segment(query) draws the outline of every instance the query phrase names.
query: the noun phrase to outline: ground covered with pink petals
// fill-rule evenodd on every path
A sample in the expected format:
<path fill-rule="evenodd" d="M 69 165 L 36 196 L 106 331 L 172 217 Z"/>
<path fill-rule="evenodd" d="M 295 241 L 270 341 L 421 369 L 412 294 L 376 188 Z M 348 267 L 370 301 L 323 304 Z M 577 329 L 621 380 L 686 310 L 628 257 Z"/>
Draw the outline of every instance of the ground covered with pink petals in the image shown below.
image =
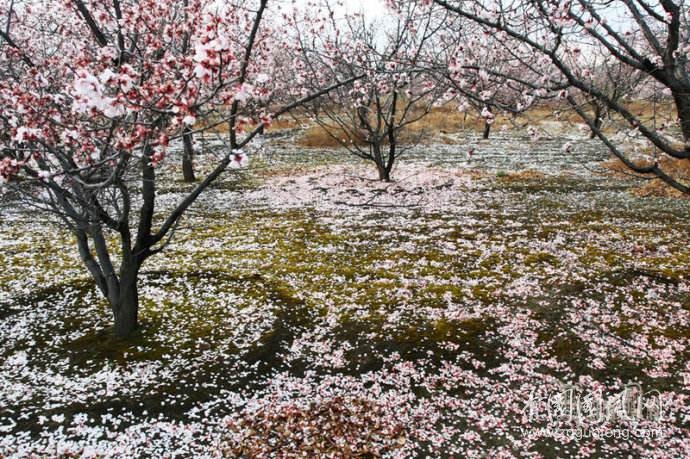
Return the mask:
<path fill-rule="evenodd" d="M 685 200 L 635 197 L 628 192 L 633 182 L 605 175 L 598 169 L 596 145 L 575 141 L 575 154 L 558 156 L 560 141 L 532 142 L 498 138 L 490 143 L 478 143 L 472 162 L 465 159 L 463 146 L 419 146 L 395 171 L 395 183 L 376 183 L 373 167 L 329 156 L 328 165 L 316 165 L 318 153 L 302 153 L 295 161 L 260 156 L 241 181 L 230 179 L 203 198 L 184 221 L 168 250 L 145 265 L 140 287 L 142 328 L 130 342 L 112 338 L 108 310 L 80 264 L 70 235 L 39 223 L 25 210 L 4 211 L 0 227 L 0 457 L 223 457 L 690 457 L 690 436 L 690 207 Z M 643 416 L 630 416 L 630 393 L 602 417 L 595 415 L 597 399 L 611 401 L 631 383 L 645 392 Z M 588 416 L 568 416 L 554 396 L 567 390 L 579 397 Z M 176 203 L 186 185 L 177 184 L 162 195 L 163 207 Z"/>

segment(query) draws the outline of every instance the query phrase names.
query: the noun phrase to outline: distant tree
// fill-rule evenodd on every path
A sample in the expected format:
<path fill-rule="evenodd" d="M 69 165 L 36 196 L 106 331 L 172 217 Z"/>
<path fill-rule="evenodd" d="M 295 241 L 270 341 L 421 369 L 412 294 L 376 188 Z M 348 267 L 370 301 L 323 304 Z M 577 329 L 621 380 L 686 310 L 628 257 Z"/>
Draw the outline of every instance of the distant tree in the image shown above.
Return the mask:
<path fill-rule="evenodd" d="M 439 59 L 435 66 L 459 100 L 461 110 L 465 111 L 471 108 L 483 122 L 482 139 L 488 139 L 493 125 L 499 112 L 514 116 L 523 112 L 532 106 L 538 99 L 525 83 L 534 81 L 538 74 L 525 69 L 525 54 L 519 55 L 516 49 L 509 48 L 498 37 L 487 34 L 479 25 L 456 19 L 445 20 L 442 41 L 447 44 L 445 57 Z"/>
<path fill-rule="evenodd" d="M 444 86 L 439 85 L 428 72 L 420 70 L 418 63 L 430 61 L 430 53 L 438 52 L 431 45 L 443 22 L 433 15 L 421 14 L 422 8 L 415 4 L 409 5 L 382 21 L 369 22 L 363 14 L 348 14 L 340 17 L 327 5 L 329 19 L 319 27 L 309 30 L 297 30 L 305 68 L 310 71 L 314 82 L 318 85 L 323 77 L 343 81 L 360 74 L 365 76 L 348 87 L 341 87 L 308 106 L 310 115 L 319 126 L 353 155 L 372 162 L 377 166 L 379 180 L 391 181 L 393 167 L 407 147 L 419 141 L 423 131 L 403 139 L 410 126 L 428 115 L 444 93 Z"/>
<path fill-rule="evenodd" d="M 688 60 L 690 34 L 688 10 L 685 2 L 666 0 L 653 1 L 641 0 L 629 0 L 618 2 L 579 0 L 567 1 L 543 0 L 496 0 L 489 2 L 458 0 L 433 0 L 434 4 L 442 7 L 467 21 L 480 25 L 490 35 L 502 34 L 507 37 L 509 46 L 515 47 L 517 43 L 529 49 L 535 57 L 547 64 L 540 86 L 552 88 L 563 86 L 562 98 L 566 100 L 596 135 L 627 167 L 636 172 L 657 177 L 683 193 L 690 194 L 690 187 L 664 166 L 663 158 L 686 160 L 690 157 L 690 78 Z M 601 53 L 600 62 L 619 65 L 617 72 L 625 75 L 638 71 L 653 80 L 672 97 L 678 117 L 679 137 L 672 137 L 669 130 L 659 131 L 653 122 L 630 109 L 617 95 L 607 90 L 607 84 L 583 63 L 583 59 L 572 57 L 590 52 Z M 618 116 L 626 122 L 631 130 L 637 132 L 658 152 L 658 156 L 649 158 L 645 161 L 636 161 L 624 145 L 616 142 L 602 128 L 596 117 L 580 105 L 582 98 L 589 98 L 605 110 Z"/>
<path fill-rule="evenodd" d="M 580 65 L 591 71 L 591 77 L 594 83 L 609 100 L 616 103 L 623 103 L 625 98 L 641 99 L 644 82 L 649 80 L 648 75 L 644 72 L 629 66 L 617 59 L 611 58 L 605 50 L 589 50 L 588 55 L 580 58 L 584 61 Z M 605 120 L 611 117 L 609 105 L 603 99 L 583 94 L 585 107 L 587 104 L 591 111 L 591 119 L 594 126 L 590 134 L 590 138 L 596 138 L 597 132 L 602 130 Z M 646 94 L 650 97 L 658 97 L 654 94 Z"/>

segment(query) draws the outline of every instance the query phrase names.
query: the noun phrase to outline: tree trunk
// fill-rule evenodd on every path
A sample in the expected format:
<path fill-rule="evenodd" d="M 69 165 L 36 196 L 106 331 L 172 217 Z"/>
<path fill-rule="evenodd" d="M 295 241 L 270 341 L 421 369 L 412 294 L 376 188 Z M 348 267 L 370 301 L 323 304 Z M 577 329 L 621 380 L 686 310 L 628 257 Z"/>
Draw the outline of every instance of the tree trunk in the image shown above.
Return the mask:
<path fill-rule="evenodd" d="M 368 106 L 361 106 L 357 107 L 357 114 L 359 122 L 359 125 L 360 129 L 367 129 L 369 125 L 368 118 Z"/>
<path fill-rule="evenodd" d="M 382 163 L 377 163 L 377 168 L 378 172 L 379 180 L 387 182 L 390 182 L 391 180 L 390 172 L 390 168 L 386 167 L 386 165 Z"/>
<path fill-rule="evenodd" d="M 673 95 L 674 100 L 677 111 L 678 118 L 680 122 L 682 135 L 686 144 L 690 141 L 690 98 L 688 96 L 686 91 L 679 93 L 674 90 Z"/>
<path fill-rule="evenodd" d="M 487 122 L 485 122 L 483 133 L 483 139 L 485 140 L 489 139 L 491 128 L 491 124 Z"/>
<path fill-rule="evenodd" d="M 183 178 L 185 182 L 193 182 L 196 180 L 195 177 L 193 163 L 194 150 L 193 149 L 193 135 L 190 129 L 186 128 L 183 134 L 183 155 L 182 164 L 183 174 Z"/>
<path fill-rule="evenodd" d="M 386 166 L 386 162 L 382 153 L 380 143 L 375 143 L 371 145 L 371 155 L 370 157 L 377 166 L 378 176 L 379 180 L 389 182 L 390 180 L 390 170 Z"/>
<path fill-rule="evenodd" d="M 398 127 L 396 123 L 397 105 L 399 100 L 399 96 L 397 90 L 392 91 L 392 98 L 390 108 L 390 112 L 387 123 L 388 151 L 387 159 L 380 162 L 379 173 L 379 179 L 386 182 L 391 182 L 391 172 L 396 156 L 397 137 Z"/>
<path fill-rule="evenodd" d="M 601 106 L 597 102 L 594 105 L 594 118 L 593 123 L 595 128 L 591 130 L 589 138 L 593 140 L 596 136 L 596 131 L 601 129 L 603 122 L 603 111 Z"/>
<path fill-rule="evenodd" d="M 388 156 L 387 160 L 384 165 L 384 178 L 381 179 L 390 182 L 391 180 L 391 173 L 396 157 L 397 146 L 395 132 L 392 128 L 389 132 L 389 141 Z"/>
<path fill-rule="evenodd" d="M 138 328 L 138 315 L 139 303 L 137 285 L 139 267 L 134 264 L 123 265 L 121 269 L 119 294 L 117 303 L 113 305 L 114 323 L 114 330 L 116 335 L 120 337 L 127 337 Z"/>
<path fill-rule="evenodd" d="M 594 127 L 596 128 L 591 130 L 589 138 L 592 139 L 596 138 L 597 134 L 596 135 L 597 130 L 601 130 L 601 129 L 603 122 L 600 116 L 598 114 L 597 116 L 594 120 Z"/>

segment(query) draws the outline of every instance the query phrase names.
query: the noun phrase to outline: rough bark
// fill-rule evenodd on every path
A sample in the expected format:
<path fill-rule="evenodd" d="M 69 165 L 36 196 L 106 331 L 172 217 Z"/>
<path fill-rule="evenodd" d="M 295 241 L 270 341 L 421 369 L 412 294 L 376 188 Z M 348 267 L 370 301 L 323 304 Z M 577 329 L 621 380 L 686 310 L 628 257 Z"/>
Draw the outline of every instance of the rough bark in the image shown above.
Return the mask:
<path fill-rule="evenodd" d="M 482 138 L 485 140 L 489 139 L 491 130 L 491 124 L 485 121 L 484 126 Z"/>
<path fill-rule="evenodd" d="M 594 129 L 591 130 L 589 139 L 595 139 L 597 130 L 600 130 L 603 124 L 603 110 L 602 105 L 595 101 L 594 106 L 594 112 L 593 117 Z"/>
<path fill-rule="evenodd" d="M 359 121 L 359 125 L 360 129 L 369 129 L 368 114 L 369 109 L 368 106 L 360 106 L 358 107 L 357 108 L 357 116 Z"/>
<path fill-rule="evenodd" d="M 378 144 L 371 145 L 372 150 L 372 154 L 370 158 L 376 165 L 378 173 L 379 180 L 388 182 L 391 181 L 390 176 L 390 169 L 387 164 L 387 161 L 383 154 L 382 149 L 382 145 Z"/>
<path fill-rule="evenodd" d="M 482 137 L 484 140 L 488 140 L 490 135 L 491 129 L 491 124 L 488 119 L 485 119 Z M 492 105 L 487 105 L 486 110 L 491 114 L 493 114 L 493 109 Z"/>
<path fill-rule="evenodd" d="M 120 272 L 120 282 L 119 293 L 116 304 L 112 304 L 114 319 L 114 330 L 116 335 L 120 337 L 129 337 L 138 327 L 138 317 L 139 303 L 137 283 L 139 267 L 135 262 L 130 262 L 122 265 Z"/>
<path fill-rule="evenodd" d="M 183 179 L 186 182 L 193 182 L 196 180 L 194 171 L 193 160 L 194 153 L 193 144 L 193 136 L 192 132 L 188 129 L 186 129 L 183 135 L 183 157 L 182 161 Z"/>
<path fill-rule="evenodd" d="M 385 164 L 381 163 L 377 163 L 377 167 L 379 180 L 387 182 L 391 182 L 390 170 Z"/>
<path fill-rule="evenodd" d="M 690 140 L 690 98 L 687 92 L 684 91 L 680 92 L 673 90 L 673 97 L 677 111 L 678 118 L 680 122 L 681 130 L 686 145 Z"/>

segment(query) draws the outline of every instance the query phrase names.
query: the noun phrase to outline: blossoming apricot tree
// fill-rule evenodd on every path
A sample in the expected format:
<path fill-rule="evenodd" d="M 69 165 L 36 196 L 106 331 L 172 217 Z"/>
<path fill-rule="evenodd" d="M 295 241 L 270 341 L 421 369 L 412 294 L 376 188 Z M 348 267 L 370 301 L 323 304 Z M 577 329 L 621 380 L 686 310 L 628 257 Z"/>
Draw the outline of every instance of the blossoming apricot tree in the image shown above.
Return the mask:
<path fill-rule="evenodd" d="M 112 308 L 116 335 L 127 336 L 138 327 L 137 276 L 144 261 L 164 248 L 186 211 L 205 190 L 230 167 L 247 161 L 242 149 L 261 133 L 269 120 L 333 89 L 325 86 L 279 107 L 269 105 L 275 87 L 271 80 L 275 54 L 285 45 L 267 21 L 267 0 L 240 0 L 223 3 L 209 0 L 112 0 L 107 1 L 49 0 L 41 2 L 4 1 L 0 9 L 3 25 L 0 35 L 0 183 L 40 211 L 53 215 L 74 234 L 82 261 Z M 220 155 L 211 172 L 196 185 L 168 212 L 157 211 L 157 190 L 166 176 L 156 173 L 171 142 L 192 133 L 198 119 L 212 119 L 227 127 L 227 151 Z"/>
<path fill-rule="evenodd" d="M 482 135 L 483 139 L 488 139 L 493 125 L 499 112 L 515 115 L 522 113 L 549 94 L 536 90 L 534 83 L 540 76 L 539 63 L 528 60 L 532 54 L 503 34 L 488 34 L 478 25 L 461 17 L 451 17 L 444 22 L 443 32 L 439 35 L 444 54 L 437 57 L 431 67 L 450 88 L 448 94 L 458 100 L 460 110 L 465 112 L 471 108 L 484 123 Z"/>
<path fill-rule="evenodd" d="M 344 81 L 360 74 L 365 75 L 350 86 L 341 87 L 309 105 L 309 113 L 320 127 L 353 155 L 372 162 L 376 165 L 379 180 L 390 181 L 394 165 L 406 148 L 402 141 L 407 132 L 407 145 L 417 142 L 424 132 L 412 134 L 409 128 L 430 113 L 435 104 L 441 100 L 447 86 L 444 81 L 436 79 L 418 64 L 429 62 L 442 43 L 436 40 L 438 32 L 442 29 L 445 11 L 427 13 L 419 4 L 411 3 L 397 10 L 390 10 L 386 21 L 372 21 L 363 14 L 348 14 L 341 17 L 327 4 L 323 23 L 317 28 L 297 28 L 296 33 L 300 40 L 304 68 L 313 75 L 309 79 L 317 84 L 322 76 Z"/>

